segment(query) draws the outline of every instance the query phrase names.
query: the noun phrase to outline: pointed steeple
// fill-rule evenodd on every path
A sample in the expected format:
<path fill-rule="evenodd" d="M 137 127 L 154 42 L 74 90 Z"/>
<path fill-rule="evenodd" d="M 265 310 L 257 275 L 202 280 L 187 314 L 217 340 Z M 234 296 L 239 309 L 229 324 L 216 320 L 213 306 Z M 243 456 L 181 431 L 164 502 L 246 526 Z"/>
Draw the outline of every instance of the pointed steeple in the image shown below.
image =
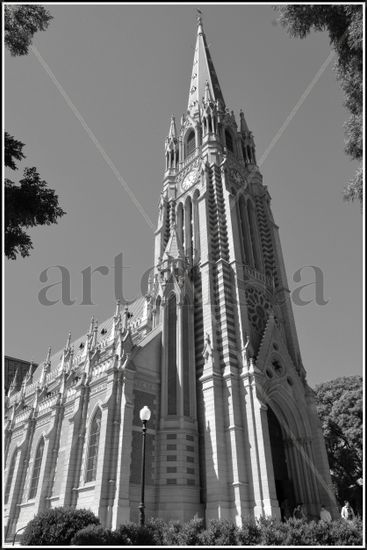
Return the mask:
<path fill-rule="evenodd" d="M 25 377 L 26 384 L 32 381 L 33 375 L 34 366 L 32 361 L 31 360 L 30 365 Z"/>
<path fill-rule="evenodd" d="M 245 118 L 242 109 L 240 111 L 240 129 L 241 133 L 246 134 L 250 133 L 249 132 L 249 129 Z"/>
<path fill-rule="evenodd" d="M 13 379 L 9 387 L 7 396 L 10 397 L 16 390 L 18 374 L 18 368 L 17 368 Z"/>
<path fill-rule="evenodd" d="M 204 97 L 204 102 L 207 103 L 211 102 L 213 100 L 210 89 L 208 81 L 207 80 L 205 84 Z"/>
<path fill-rule="evenodd" d="M 87 334 L 91 335 L 93 334 L 94 326 L 94 316 L 93 317 L 92 315 L 90 324 L 89 333 Z"/>
<path fill-rule="evenodd" d="M 179 158 L 178 143 L 176 125 L 175 118 L 172 114 L 168 136 L 165 142 L 166 164 L 166 175 L 171 174 L 171 170 L 176 170 L 178 167 Z"/>
<path fill-rule="evenodd" d="M 119 298 L 116 302 L 116 306 L 115 315 L 114 317 L 117 319 L 120 315 L 121 313 L 121 301 Z"/>
<path fill-rule="evenodd" d="M 172 115 L 171 119 L 169 132 L 168 137 L 169 140 L 173 140 L 173 139 L 177 138 L 177 133 L 175 119 L 174 115 Z"/>
<path fill-rule="evenodd" d="M 65 349 L 65 350 L 69 350 L 71 345 L 71 331 L 69 331 L 68 337 L 66 342 Z"/>
<path fill-rule="evenodd" d="M 177 229 L 175 224 L 174 224 L 171 231 L 170 236 L 168 241 L 163 255 L 163 259 L 184 259 L 184 251 L 181 243 L 177 233 Z"/>
<path fill-rule="evenodd" d="M 38 385 L 41 389 L 45 386 L 46 381 L 46 377 L 50 370 L 51 364 L 50 357 L 51 359 L 51 347 L 49 347 L 48 350 L 46 359 L 42 367 L 41 376 Z"/>
<path fill-rule="evenodd" d="M 92 343 L 91 341 L 91 346 L 94 347 L 97 345 L 98 339 L 98 321 L 96 321 L 94 325 L 93 334 Z"/>
<path fill-rule="evenodd" d="M 49 347 L 48 350 L 46 359 L 45 364 L 49 365 L 50 364 L 51 352 L 51 347 Z"/>
<path fill-rule="evenodd" d="M 198 20 L 197 36 L 189 94 L 188 109 L 191 116 L 195 115 L 199 111 L 199 107 L 204 97 L 209 95 L 206 89 L 206 83 L 208 83 L 209 92 L 211 97 L 215 102 L 219 102 L 221 108 L 225 109 L 225 103 L 209 50 L 203 28 L 201 13 L 199 13 Z"/>

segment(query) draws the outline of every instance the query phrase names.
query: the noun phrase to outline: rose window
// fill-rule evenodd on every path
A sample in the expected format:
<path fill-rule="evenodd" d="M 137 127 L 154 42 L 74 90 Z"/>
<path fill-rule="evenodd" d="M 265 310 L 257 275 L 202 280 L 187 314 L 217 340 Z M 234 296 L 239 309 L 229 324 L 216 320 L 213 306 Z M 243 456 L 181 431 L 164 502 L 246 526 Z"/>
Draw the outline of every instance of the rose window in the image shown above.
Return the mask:
<path fill-rule="evenodd" d="M 262 334 L 264 331 L 271 307 L 270 303 L 263 293 L 257 289 L 253 287 L 249 287 L 246 291 L 249 319 L 253 328 L 254 328 L 257 333 Z"/>

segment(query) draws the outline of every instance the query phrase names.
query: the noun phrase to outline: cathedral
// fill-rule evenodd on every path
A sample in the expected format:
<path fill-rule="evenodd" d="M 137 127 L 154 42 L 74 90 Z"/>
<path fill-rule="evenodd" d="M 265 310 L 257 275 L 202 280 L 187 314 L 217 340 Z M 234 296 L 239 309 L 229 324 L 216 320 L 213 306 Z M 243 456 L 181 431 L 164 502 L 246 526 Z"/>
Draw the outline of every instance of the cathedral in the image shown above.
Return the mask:
<path fill-rule="evenodd" d="M 125 522 L 138 520 L 141 485 L 142 427 L 139 412 L 146 405 L 152 413 L 146 427 L 145 516 L 184 521 L 196 517 L 229 519 L 241 525 L 241 518 L 267 516 L 279 518 L 285 501 L 291 509 L 301 501 L 309 517 L 317 517 L 322 503 L 335 515 L 336 509 L 325 446 L 313 396 L 302 363 L 277 225 L 272 216 L 269 191 L 257 166 L 254 139 L 241 110 L 237 122 L 234 113 L 227 108 L 199 17 L 187 108 L 178 125 L 172 116 L 165 144 L 165 164 L 154 247 L 154 265 L 145 295 L 129 305 L 118 302 L 112 316 L 100 325 L 92 318 L 88 332 L 73 342 L 70 333 L 62 350 L 47 356 L 34 372 L 30 369 L 19 390 L 14 379 L 6 395 L 5 442 L 4 515 L 6 538 L 10 538 L 38 513 L 54 507 L 67 506 L 91 509 L 105 526 L 113 529 Z"/>

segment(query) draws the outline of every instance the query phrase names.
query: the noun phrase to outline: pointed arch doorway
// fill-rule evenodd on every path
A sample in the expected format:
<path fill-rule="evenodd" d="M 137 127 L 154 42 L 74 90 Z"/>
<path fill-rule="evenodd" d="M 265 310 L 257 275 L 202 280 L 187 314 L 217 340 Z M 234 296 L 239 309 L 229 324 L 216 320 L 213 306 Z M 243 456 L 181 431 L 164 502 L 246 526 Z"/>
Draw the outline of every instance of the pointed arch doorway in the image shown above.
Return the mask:
<path fill-rule="evenodd" d="M 282 519 L 285 519 L 285 516 L 291 515 L 296 504 L 295 499 L 293 483 L 289 471 L 286 454 L 283 431 L 277 418 L 270 406 L 268 406 L 267 415 L 270 439 L 272 458 L 277 499 L 281 510 Z"/>

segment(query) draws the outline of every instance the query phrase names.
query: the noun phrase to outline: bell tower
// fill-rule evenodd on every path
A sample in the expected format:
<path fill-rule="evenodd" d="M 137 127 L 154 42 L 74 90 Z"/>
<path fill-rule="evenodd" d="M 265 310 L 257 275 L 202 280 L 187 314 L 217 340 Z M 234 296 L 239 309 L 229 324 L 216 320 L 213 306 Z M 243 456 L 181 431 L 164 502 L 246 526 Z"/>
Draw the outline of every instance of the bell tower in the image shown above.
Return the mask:
<path fill-rule="evenodd" d="M 226 106 L 204 33 L 202 19 L 198 16 L 197 35 L 187 109 L 178 126 L 172 116 L 165 148 L 165 167 L 155 240 L 154 271 L 148 290 L 152 312 L 152 327 L 162 327 L 160 416 L 156 447 L 160 457 L 157 478 L 157 515 L 168 518 L 173 509 L 180 510 L 180 519 L 186 520 L 198 514 L 207 518 L 226 518 L 241 522 L 241 517 L 267 515 L 280 518 L 280 504 L 287 499 L 289 506 L 302 501 L 309 515 L 318 515 L 321 501 L 335 512 L 335 504 L 325 447 L 311 389 L 308 385 L 301 357 L 277 226 L 274 221 L 270 205 L 271 197 L 257 165 L 254 137 L 241 110 L 238 119 Z"/>

